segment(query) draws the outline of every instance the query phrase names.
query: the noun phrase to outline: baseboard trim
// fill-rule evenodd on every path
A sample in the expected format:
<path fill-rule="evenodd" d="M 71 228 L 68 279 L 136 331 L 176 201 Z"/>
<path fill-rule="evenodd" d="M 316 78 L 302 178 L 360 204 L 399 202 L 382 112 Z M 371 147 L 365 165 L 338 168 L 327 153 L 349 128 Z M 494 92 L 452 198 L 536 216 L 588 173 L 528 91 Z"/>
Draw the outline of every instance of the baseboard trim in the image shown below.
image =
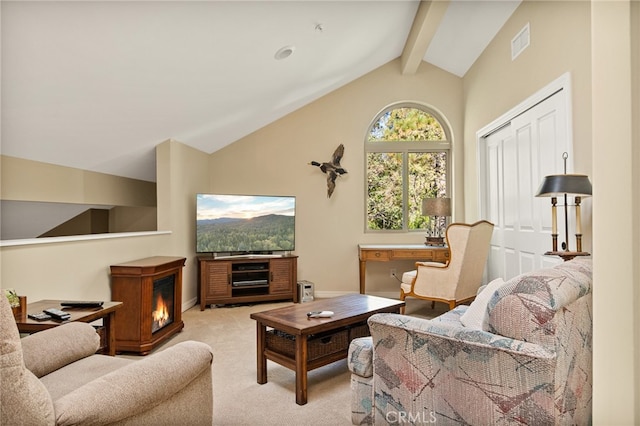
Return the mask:
<path fill-rule="evenodd" d="M 184 312 L 196 305 L 197 301 L 197 297 L 195 297 L 191 299 L 182 303 L 182 312 Z"/>

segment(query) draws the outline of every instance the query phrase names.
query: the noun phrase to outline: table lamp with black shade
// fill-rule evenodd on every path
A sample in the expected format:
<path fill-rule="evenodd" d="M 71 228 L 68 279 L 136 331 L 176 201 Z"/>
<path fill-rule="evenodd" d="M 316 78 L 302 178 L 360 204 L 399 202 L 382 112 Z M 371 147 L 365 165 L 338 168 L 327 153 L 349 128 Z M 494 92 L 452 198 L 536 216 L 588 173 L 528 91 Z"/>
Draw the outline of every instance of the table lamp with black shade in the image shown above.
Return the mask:
<path fill-rule="evenodd" d="M 446 217 L 451 216 L 451 198 L 426 198 L 422 200 L 422 212 L 423 216 L 429 216 L 431 225 L 431 235 L 426 235 L 425 245 L 444 246 L 444 240 L 443 231 L 446 226 Z M 438 218 L 445 217 L 444 226 L 441 226 Z"/>
<path fill-rule="evenodd" d="M 563 152 L 564 168 L 564 174 L 552 175 L 546 176 L 543 180 L 535 197 L 551 197 L 552 211 L 552 251 L 546 252 L 545 255 L 556 255 L 561 257 L 566 261 L 578 256 L 586 256 L 590 254 L 582 251 L 582 238 L 580 205 L 582 197 L 587 197 L 592 195 L 592 187 L 590 182 L 588 176 L 579 174 L 566 174 L 566 165 L 568 154 Z M 571 194 L 575 196 L 576 224 L 576 251 L 571 251 L 569 245 L 568 208 L 568 195 Z M 564 196 L 565 242 L 562 243 L 562 250 L 558 251 L 557 237 L 558 239 L 557 220 L 557 196 Z"/>

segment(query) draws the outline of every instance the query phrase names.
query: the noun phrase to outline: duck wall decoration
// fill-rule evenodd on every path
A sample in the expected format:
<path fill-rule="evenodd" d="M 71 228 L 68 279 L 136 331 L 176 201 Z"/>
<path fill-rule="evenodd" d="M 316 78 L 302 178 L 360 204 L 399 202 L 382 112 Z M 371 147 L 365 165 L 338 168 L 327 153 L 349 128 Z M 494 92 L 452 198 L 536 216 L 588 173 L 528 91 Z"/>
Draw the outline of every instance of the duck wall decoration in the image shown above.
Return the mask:
<path fill-rule="evenodd" d="M 340 162 L 344 154 L 344 145 L 340 144 L 334 152 L 330 162 L 326 162 L 320 163 L 316 161 L 312 161 L 308 164 L 319 167 L 321 171 L 327 175 L 327 197 L 330 198 L 334 191 L 335 187 L 336 178 L 348 172 L 341 166 Z"/>

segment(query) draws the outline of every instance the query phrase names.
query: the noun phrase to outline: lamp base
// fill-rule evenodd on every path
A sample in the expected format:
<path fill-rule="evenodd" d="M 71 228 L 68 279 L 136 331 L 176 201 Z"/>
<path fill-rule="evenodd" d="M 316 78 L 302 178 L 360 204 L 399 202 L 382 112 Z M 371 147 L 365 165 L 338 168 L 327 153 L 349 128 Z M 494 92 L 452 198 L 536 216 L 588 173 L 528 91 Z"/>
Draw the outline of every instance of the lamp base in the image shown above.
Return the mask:
<path fill-rule="evenodd" d="M 565 261 L 571 260 L 572 259 L 578 256 L 590 256 L 590 253 L 586 252 L 578 251 L 549 251 L 544 253 L 544 255 L 554 256 L 558 256 L 560 257 Z"/>
<path fill-rule="evenodd" d="M 430 246 L 443 246 L 445 245 L 444 241 L 444 237 L 432 237 L 428 236 L 424 238 L 426 239 L 425 244 L 425 245 Z"/>

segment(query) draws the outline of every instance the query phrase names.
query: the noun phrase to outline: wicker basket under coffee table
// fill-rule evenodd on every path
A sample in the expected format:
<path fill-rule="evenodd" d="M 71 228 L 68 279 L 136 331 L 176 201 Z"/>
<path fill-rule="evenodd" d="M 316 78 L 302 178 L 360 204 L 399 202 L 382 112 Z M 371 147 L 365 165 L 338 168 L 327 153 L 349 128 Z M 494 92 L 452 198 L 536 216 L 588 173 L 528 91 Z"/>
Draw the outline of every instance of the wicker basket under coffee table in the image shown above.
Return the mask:
<path fill-rule="evenodd" d="M 257 325 L 257 383 L 262 384 L 267 383 L 267 358 L 296 372 L 296 404 L 303 405 L 307 403 L 307 372 L 314 369 L 347 357 L 349 344 L 352 339 L 370 335 L 366 320 L 375 313 L 388 312 L 398 313 L 405 302 L 361 294 L 350 294 L 333 298 L 318 300 L 308 303 L 298 304 L 251 314 Z M 307 318 L 308 311 L 334 311 L 332 318 Z"/>

